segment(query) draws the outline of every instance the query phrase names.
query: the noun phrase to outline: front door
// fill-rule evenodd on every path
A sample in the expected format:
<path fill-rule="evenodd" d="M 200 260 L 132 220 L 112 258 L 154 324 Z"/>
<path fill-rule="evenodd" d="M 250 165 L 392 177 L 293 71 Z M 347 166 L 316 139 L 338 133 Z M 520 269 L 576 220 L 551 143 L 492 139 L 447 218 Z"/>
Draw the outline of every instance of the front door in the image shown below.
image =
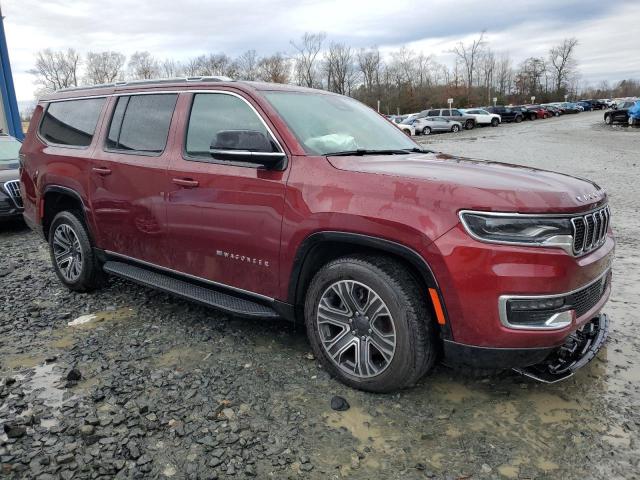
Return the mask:
<path fill-rule="evenodd" d="M 165 267 L 170 265 L 167 240 L 165 198 L 167 187 L 167 169 L 169 161 L 167 146 L 172 118 L 178 95 L 174 93 L 125 95 L 112 98 L 108 119 L 109 123 L 93 156 L 89 182 L 90 200 L 97 224 L 97 245 L 104 250 Z"/>
<path fill-rule="evenodd" d="M 231 92 L 220 92 L 183 94 L 178 109 L 185 112 L 176 131 L 176 143 L 184 146 L 176 150 L 171 157 L 168 175 L 171 186 L 167 195 L 167 218 L 173 258 L 173 269 L 243 291 L 274 297 L 278 287 L 278 262 L 286 180 L 289 169 L 268 170 L 261 166 L 213 158 L 210 151 L 220 132 L 247 130 L 264 134 L 270 140 L 273 151 L 283 151 L 270 129 L 249 100 Z"/>

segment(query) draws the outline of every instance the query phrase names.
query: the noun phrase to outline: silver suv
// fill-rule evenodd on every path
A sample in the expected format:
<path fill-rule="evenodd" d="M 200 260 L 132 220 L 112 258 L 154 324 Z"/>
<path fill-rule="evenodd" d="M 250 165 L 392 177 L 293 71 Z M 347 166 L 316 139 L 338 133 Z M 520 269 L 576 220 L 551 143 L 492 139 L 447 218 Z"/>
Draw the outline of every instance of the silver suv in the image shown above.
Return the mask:
<path fill-rule="evenodd" d="M 441 109 L 432 109 L 421 112 L 421 114 L 426 113 L 424 116 L 429 117 L 442 117 L 446 119 L 458 122 L 463 125 L 465 129 L 472 130 L 476 125 L 476 120 L 474 116 L 464 114 L 461 110 L 455 109 L 443 108 Z"/>

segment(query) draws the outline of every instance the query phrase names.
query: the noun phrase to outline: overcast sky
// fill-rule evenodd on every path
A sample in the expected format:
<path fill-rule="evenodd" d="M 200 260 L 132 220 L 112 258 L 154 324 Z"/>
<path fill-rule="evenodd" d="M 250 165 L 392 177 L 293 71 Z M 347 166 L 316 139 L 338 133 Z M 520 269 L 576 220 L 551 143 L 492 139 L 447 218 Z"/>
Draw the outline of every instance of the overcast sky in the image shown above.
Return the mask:
<path fill-rule="evenodd" d="M 626 78 L 640 78 L 640 44 L 637 39 L 640 22 L 640 0 L 428 0 L 424 1 L 386 0 L 149 0 L 145 1 L 103 0 L 2 0 L 2 10 L 18 99 L 29 100 L 33 98 L 35 87 L 32 76 L 26 73 L 33 65 L 36 51 L 46 48 L 59 49 L 73 47 L 83 53 L 87 51 L 117 50 L 129 55 L 137 50 L 147 50 L 157 57 L 172 57 L 179 60 L 210 52 L 234 55 L 253 48 L 260 54 L 293 51 L 289 41 L 297 39 L 306 31 L 327 33 L 329 40 L 344 42 L 355 47 L 377 45 L 385 51 L 405 45 L 435 56 L 438 61 L 450 64 L 452 59 L 448 52 L 456 42 L 473 38 L 485 28 L 491 48 L 497 52 L 509 52 L 516 64 L 530 56 L 546 56 L 548 49 L 565 37 L 576 36 L 580 41 L 577 56 L 583 81 L 596 84 L 602 80 L 613 82 Z"/>

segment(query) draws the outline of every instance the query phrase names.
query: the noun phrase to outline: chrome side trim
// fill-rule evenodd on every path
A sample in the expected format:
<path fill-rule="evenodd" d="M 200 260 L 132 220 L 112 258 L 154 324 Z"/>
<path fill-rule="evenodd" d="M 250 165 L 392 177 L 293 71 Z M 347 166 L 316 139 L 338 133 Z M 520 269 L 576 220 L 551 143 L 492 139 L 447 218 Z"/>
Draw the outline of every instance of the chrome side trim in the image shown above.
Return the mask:
<path fill-rule="evenodd" d="M 233 291 L 261 299 L 272 303 L 275 299 L 267 296 L 222 283 L 210 280 L 182 272 L 145 261 L 111 251 L 105 250 L 104 252 L 109 256 L 115 257 L 131 261 L 143 265 L 190 279 L 214 286 L 227 289 Z"/>
<path fill-rule="evenodd" d="M 513 325 L 508 321 L 507 304 L 509 300 L 539 300 L 556 298 L 570 296 L 599 282 L 604 277 L 610 273 L 612 267 L 608 267 L 605 271 L 593 280 L 586 284 L 571 291 L 557 294 L 535 295 L 501 295 L 498 300 L 499 317 L 502 324 L 504 326 L 511 329 L 526 330 L 546 330 L 546 331 L 564 328 L 568 325 L 556 326 L 551 327 L 545 326 L 531 326 Z"/>

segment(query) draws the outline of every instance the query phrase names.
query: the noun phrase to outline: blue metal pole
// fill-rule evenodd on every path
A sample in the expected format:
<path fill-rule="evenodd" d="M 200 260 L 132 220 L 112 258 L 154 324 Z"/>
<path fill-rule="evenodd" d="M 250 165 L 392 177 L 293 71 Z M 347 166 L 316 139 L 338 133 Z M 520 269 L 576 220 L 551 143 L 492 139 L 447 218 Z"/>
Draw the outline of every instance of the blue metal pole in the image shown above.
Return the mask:
<path fill-rule="evenodd" d="M 11 70 L 3 22 L 4 18 L 0 9 L 0 94 L 1 94 L 9 131 L 8 133 L 21 141 L 24 139 L 24 135 L 20 118 Z"/>

